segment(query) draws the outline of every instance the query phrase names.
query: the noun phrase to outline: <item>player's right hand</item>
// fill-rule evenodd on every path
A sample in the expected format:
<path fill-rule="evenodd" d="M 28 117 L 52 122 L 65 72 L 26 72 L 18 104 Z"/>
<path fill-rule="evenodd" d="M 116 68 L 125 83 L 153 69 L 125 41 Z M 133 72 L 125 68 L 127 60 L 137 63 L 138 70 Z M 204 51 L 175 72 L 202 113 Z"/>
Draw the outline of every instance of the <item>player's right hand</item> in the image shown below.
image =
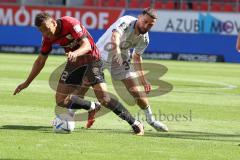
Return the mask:
<path fill-rule="evenodd" d="M 20 91 L 28 87 L 30 85 L 28 84 L 24 82 L 25 83 L 23 83 L 19 85 L 18 85 L 13 94 L 14 95 L 18 94 L 20 92 L 22 92 Z"/>
<path fill-rule="evenodd" d="M 152 88 L 151 83 L 149 83 L 149 82 L 145 80 L 143 83 L 142 81 L 142 83 L 144 87 L 145 93 L 148 94 L 151 92 Z"/>
<path fill-rule="evenodd" d="M 73 52 L 69 51 L 71 52 L 66 53 L 67 56 L 69 61 L 74 62 L 76 62 L 78 57 L 77 53 Z"/>

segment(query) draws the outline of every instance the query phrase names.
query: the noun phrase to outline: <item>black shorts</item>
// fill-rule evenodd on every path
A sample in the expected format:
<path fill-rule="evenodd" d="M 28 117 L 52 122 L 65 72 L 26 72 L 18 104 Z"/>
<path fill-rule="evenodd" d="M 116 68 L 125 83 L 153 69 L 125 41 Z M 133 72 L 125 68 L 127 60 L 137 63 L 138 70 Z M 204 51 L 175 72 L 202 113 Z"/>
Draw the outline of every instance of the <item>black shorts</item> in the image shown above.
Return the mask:
<path fill-rule="evenodd" d="M 59 82 L 62 83 L 69 85 L 74 85 L 78 86 L 84 83 L 86 85 L 93 85 L 105 82 L 104 78 L 103 67 L 103 63 L 100 59 L 99 61 L 92 62 L 81 66 L 76 66 L 68 62 L 65 67 L 64 71 L 63 71 L 61 76 Z"/>

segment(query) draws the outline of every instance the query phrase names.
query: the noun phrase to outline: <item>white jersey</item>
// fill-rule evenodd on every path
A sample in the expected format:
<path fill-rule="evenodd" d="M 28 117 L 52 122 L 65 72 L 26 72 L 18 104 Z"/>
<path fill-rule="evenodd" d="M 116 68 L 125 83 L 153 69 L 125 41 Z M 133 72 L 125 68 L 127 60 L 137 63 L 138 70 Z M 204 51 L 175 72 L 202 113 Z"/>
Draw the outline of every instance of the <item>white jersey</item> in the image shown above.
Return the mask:
<path fill-rule="evenodd" d="M 112 34 L 113 31 L 117 31 L 120 35 L 121 36 L 120 43 L 121 52 L 123 56 L 123 60 L 125 61 L 129 61 L 130 57 L 130 49 L 133 49 L 133 53 L 142 54 L 143 54 L 149 43 L 149 37 L 148 33 L 137 35 L 134 32 L 135 23 L 137 22 L 137 18 L 136 18 L 132 16 L 124 16 L 120 18 L 108 28 L 106 32 L 102 35 L 96 44 L 100 52 L 102 59 L 106 62 L 112 61 L 111 60 L 111 52 L 112 44 L 111 40 Z"/>

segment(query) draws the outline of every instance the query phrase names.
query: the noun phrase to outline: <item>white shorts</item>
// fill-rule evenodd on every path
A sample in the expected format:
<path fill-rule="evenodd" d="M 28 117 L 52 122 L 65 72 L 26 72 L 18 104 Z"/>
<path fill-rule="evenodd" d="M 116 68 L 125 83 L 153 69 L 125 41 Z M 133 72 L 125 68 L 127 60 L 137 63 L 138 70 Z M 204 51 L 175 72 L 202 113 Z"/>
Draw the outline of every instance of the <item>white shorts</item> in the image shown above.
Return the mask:
<path fill-rule="evenodd" d="M 132 66 L 129 61 L 124 61 L 122 65 L 119 65 L 119 64 L 115 62 L 116 63 L 112 62 L 112 63 L 104 61 L 104 69 L 108 69 L 110 73 L 113 80 L 122 80 L 132 77 L 130 78 L 135 78 L 137 76 Z"/>

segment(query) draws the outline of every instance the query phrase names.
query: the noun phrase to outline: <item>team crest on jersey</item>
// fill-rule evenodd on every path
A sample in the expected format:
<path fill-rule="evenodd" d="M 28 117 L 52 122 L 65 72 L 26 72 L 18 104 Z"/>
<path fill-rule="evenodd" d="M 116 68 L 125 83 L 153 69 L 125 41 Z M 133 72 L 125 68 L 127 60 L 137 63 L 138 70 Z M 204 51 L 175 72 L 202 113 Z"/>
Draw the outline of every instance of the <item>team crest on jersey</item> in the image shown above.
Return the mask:
<path fill-rule="evenodd" d="M 71 34 L 68 34 L 66 37 L 67 39 L 72 40 L 73 38 Z"/>
<path fill-rule="evenodd" d="M 95 74 L 93 75 L 97 75 L 99 71 L 99 68 L 95 67 L 91 69 L 93 70 L 91 71 Z"/>
<path fill-rule="evenodd" d="M 126 31 L 128 27 L 126 23 L 124 22 L 120 24 L 119 27 L 121 29 L 124 31 Z"/>
<path fill-rule="evenodd" d="M 82 31 L 82 29 L 80 25 L 78 24 L 73 27 L 76 32 L 78 33 Z"/>

